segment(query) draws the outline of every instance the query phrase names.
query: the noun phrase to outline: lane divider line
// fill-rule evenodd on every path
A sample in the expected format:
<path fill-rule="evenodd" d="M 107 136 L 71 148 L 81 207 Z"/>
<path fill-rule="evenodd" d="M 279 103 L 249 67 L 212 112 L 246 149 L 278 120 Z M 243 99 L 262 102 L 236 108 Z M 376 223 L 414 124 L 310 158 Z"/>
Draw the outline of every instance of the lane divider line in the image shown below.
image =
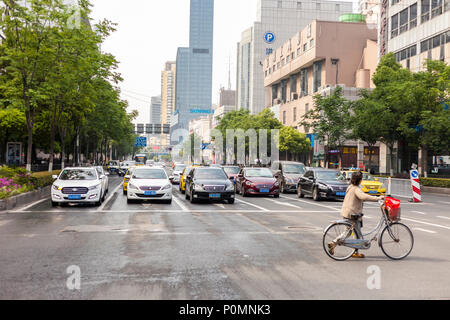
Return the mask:
<path fill-rule="evenodd" d="M 123 182 L 121 182 L 110 194 L 108 197 L 103 203 L 96 211 L 96 212 L 103 211 L 103 210 L 106 205 L 112 198 L 114 194 L 118 191 L 120 187 L 122 187 Z"/>
<path fill-rule="evenodd" d="M 413 228 L 413 230 L 416 230 L 428 233 L 434 234 L 438 233 L 437 232 L 425 229 L 419 228 Z"/>
<path fill-rule="evenodd" d="M 450 217 L 440 216 L 436 216 L 439 218 L 443 219 L 450 220 Z"/>
<path fill-rule="evenodd" d="M 411 212 L 423 215 L 426 215 L 426 213 L 417 211 L 411 211 Z"/>
<path fill-rule="evenodd" d="M 338 209 L 337 209 L 331 206 L 322 205 L 314 202 L 310 202 L 303 200 L 289 197 L 283 196 L 279 196 L 282 198 L 288 199 L 296 201 L 305 203 L 322 207 L 329 209 L 335 210 L 335 211 L 339 212 L 342 210 Z"/>
<path fill-rule="evenodd" d="M 189 209 L 182 203 L 182 199 L 181 201 L 173 192 L 172 197 L 176 204 L 180 207 L 183 212 L 189 212 Z"/>
<path fill-rule="evenodd" d="M 402 220 L 418 223 L 420 223 L 426 225 L 432 226 L 445 229 L 450 230 L 450 227 L 437 224 L 430 223 L 418 220 L 407 218 L 403 218 L 402 216 Z"/>
<path fill-rule="evenodd" d="M 271 211 L 267 209 L 251 203 L 249 202 L 243 201 L 245 200 L 237 199 L 238 198 L 234 199 L 239 202 L 243 203 L 247 205 L 252 206 L 264 212 L 268 212 Z"/>
<path fill-rule="evenodd" d="M 24 212 L 34 206 L 46 201 L 50 200 L 50 197 L 47 197 L 47 198 L 39 200 L 28 205 L 22 208 L 15 210 L 11 211 L 12 213 L 23 212 Z"/>

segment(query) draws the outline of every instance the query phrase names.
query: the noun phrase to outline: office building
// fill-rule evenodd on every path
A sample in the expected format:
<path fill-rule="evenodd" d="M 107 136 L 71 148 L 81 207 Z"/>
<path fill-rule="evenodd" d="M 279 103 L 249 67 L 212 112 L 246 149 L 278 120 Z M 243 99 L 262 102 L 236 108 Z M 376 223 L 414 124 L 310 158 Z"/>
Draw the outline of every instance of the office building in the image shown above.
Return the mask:
<path fill-rule="evenodd" d="M 314 96 L 318 94 L 329 96 L 339 85 L 343 90 L 343 96 L 349 100 L 357 100 L 360 88 L 375 88 L 371 78 L 376 69 L 378 61 L 377 54 L 377 30 L 369 27 L 366 23 L 353 23 L 315 20 L 283 44 L 264 60 L 265 91 L 267 96 L 266 107 L 271 108 L 274 113 L 278 114 L 283 125 L 290 126 L 303 133 L 313 134 L 307 126 L 300 126 L 299 123 L 304 115 L 314 107 Z M 357 141 L 347 141 L 343 150 L 329 150 L 331 160 L 334 156 L 337 163 L 337 154 L 342 153 L 342 166 L 354 166 L 362 163 L 367 165 L 368 159 L 368 148 L 364 143 Z M 377 144 L 373 159 L 375 163 L 380 153 L 380 144 Z"/>
<path fill-rule="evenodd" d="M 380 57 L 389 52 L 393 52 L 396 56 L 396 60 L 412 71 L 416 72 L 424 69 L 424 63 L 427 59 L 440 60 L 450 63 L 450 0 L 382 0 L 381 9 L 380 44 Z"/>
<path fill-rule="evenodd" d="M 377 27 L 379 23 L 380 13 L 380 0 L 359 0 L 359 12 L 365 16 L 365 20 L 367 24 L 372 25 L 376 25 Z"/>
<path fill-rule="evenodd" d="M 161 124 L 164 128 L 164 125 L 170 125 L 172 115 L 174 111 L 175 103 L 176 72 L 176 62 L 168 61 L 170 62 L 166 62 L 165 67 L 161 74 Z M 169 144 L 169 135 L 162 135 L 162 144 L 164 145 Z"/>
<path fill-rule="evenodd" d="M 241 40 L 237 46 L 237 99 L 236 104 L 238 109 L 248 109 L 254 114 L 261 112 L 265 103 L 264 89 L 263 62 L 268 54 L 269 55 L 278 47 L 315 19 L 331 21 L 337 21 L 340 15 L 344 13 L 352 12 L 352 3 L 343 1 L 307 0 L 302 1 L 296 0 L 258 0 L 257 18 L 252 27 L 246 30 L 242 34 Z"/>
<path fill-rule="evenodd" d="M 208 115 L 212 113 L 211 107 L 212 93 L 212 75 L 213 41 L 214 5 L 214 0 L 191 0 L 190 5 L 190 24 L 189 47 L 178 48 L 176 66 L 175 112 L 171 120 L 171 132 L 177 129 L 189 130 L 189 121 L 203 115 Z M 180 141 L 180 137 L 172 137 L 172 142 Z"/>
<path fill-rule="evenodd" d="M 150 116 L 150 124 L 161 124 L 161 96 L 154 96 L 156 97 L 151 97 Z"/>

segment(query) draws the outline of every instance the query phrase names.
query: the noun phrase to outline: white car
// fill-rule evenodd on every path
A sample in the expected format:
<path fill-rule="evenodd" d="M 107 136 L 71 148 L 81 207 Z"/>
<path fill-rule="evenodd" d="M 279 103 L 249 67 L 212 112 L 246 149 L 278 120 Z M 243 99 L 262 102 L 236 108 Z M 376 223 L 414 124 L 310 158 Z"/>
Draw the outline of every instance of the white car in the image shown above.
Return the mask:
<path fill-rule="evenodd" d="M 127 187 L 127 202 L 132 203 L 136 201 L 151 200 L 161 200 L 169 204 L 172 202 L 172 186 L 164 169 L 150 167 L 136 167 L 132 174 Z"/>
<path fill-rule="evenodd" d="M 183 170 L 188 166 L 184 164 L 176 164 L 174 168 L 171 177 L 170 175 L 170 180 L 171 180 L 173 184 L 179 184 L 180 182 L 180 180 Z"/>
<path fill-rule="evenodd" d="M 104 180 L 107 175 L 104 176 L 100 176 L 96 168 L 92 167 L 93 168 L 67 168 L 62 171 L 59 176 L 52 176 L 55 180 L 51 188 L 51 196 L 52 206 L 56 206 L 60 204 L 77 203 L 94 203 L 97 207 L 101 205 L 105 198 L 106 190 L 104 187 Z"/>
<path fill-rule="evenodd" d="M 109 192 L 109 173 L 105 171 L 103 167 L 102 166 L 98 166 L 94 168 L 96 168 L 97 172 L 100 177 L 102 181 L 102 186 L 103 190 L 107 190 L 104 192 L 107 193 Z"/>

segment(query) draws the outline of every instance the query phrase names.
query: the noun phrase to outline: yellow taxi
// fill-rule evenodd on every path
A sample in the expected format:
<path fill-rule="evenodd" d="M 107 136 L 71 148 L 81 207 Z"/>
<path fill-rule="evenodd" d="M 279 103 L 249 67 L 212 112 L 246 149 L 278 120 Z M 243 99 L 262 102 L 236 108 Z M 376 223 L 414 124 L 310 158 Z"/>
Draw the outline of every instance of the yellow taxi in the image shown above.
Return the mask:
<path fill-rule="evenodd" d="M 386 192 L 386 186 L 377 179 L 367 172 L 362 172 L 363 176 L 363 179 L 361 183 L 361 187 L 362 191 L 371 195 L 384 195 Z M 351 180 L 352 174 L 360 170 L 343 170 L 341 172 L 347 180 Z"/>
<path fill-rule="evenodd" d="M 128 183 L 134 170 L 136 167 L 134 166 L 127 169 L 125 176 L 124 174 L 123 183 L 123 194 L 126 195 L 127 193 L 127 189 Z"/>
<path fill-rule="evenodd" d="M 179 189 L 182 194 L 185 194 L 186 188 L 186 179 L 187 173 L 188 175 L 192 168 L 201 167 L 203 167 L 200 165 L 193 165 L 186 167 L 183 171 L 181 175 L 179 185 Z"/>

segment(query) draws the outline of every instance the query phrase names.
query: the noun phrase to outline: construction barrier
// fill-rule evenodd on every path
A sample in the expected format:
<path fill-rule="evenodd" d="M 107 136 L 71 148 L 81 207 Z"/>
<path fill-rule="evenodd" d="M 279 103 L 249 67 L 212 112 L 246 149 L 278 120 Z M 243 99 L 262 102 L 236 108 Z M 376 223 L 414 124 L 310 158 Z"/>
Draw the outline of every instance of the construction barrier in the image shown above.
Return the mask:
<path fill-rule="evenodd" d="M 393 196 L 402 197 L 413 199 L 413 192 L 411 180 L 407 179 L 384 178 L 379 178 L 379 181 L 385 184 L 387 190 L 386 194 L 389 195 L 389 194 Z M 419 185 L 419 191 L 420 189 L 420 185 L 419 181 L 415 182 L 415 184 L 416 188 L 418 183 Z M 420 190 L 418 196 L 420 197 Z M 421 198 L 417 198 L 420 199 L 418 202 L 420 202 Z"/>

